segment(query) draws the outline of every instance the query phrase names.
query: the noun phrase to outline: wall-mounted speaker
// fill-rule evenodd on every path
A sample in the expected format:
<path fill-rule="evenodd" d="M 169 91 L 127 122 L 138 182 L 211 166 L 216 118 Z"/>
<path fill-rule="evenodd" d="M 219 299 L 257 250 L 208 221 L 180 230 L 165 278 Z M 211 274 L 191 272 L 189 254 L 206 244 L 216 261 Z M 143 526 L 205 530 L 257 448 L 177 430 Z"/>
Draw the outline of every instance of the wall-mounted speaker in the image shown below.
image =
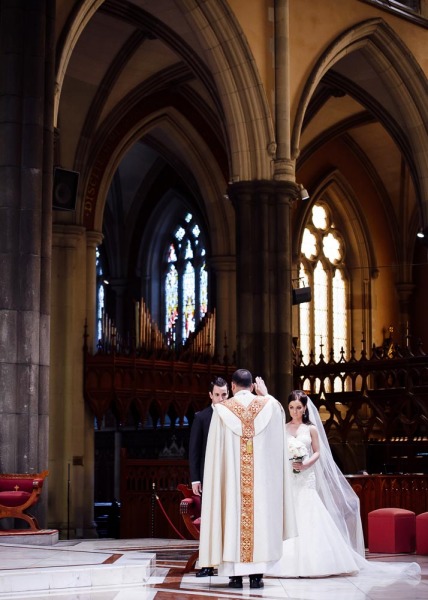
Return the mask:
<path fill-rule="evenodd" d="M 55 168 L 54 174 L 53 193 L 53 209 L 58 210 L 75 210 L 76 206 L 79 175 L 78 172 L 71 171 L 60 168 Z"/>
<path fill-rule="evenodd" d="M 295 305 L 311 301 L 311 288 L 309 287 L 300 287 L 302 288 L 297 288 L 292 290 L 292 304 Z"/>

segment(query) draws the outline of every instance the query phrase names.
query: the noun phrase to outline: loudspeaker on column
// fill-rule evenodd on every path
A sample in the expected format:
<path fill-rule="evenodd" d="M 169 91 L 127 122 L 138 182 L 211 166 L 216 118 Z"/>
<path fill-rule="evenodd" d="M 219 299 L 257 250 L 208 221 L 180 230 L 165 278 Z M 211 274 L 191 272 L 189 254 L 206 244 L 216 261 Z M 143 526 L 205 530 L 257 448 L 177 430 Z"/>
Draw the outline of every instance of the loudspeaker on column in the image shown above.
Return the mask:
<path fill-rule="evenodd" d="M 53 195 L 53 209 L 58 210 L 75 210 L 76 206 L 79 174 L 78 172 L 68 170 L 60 168 L 55 168 L 54 174 Z"/>

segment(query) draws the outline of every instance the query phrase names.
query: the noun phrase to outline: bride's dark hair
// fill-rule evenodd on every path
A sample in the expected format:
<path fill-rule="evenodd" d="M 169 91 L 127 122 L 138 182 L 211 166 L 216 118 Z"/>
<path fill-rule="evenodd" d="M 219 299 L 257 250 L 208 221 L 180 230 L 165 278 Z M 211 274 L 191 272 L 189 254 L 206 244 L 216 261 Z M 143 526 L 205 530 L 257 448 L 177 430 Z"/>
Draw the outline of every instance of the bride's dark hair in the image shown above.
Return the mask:
<path fill-rule="evenodd" d="M 288 398 L 288 404 L 293 401 L 300 401 L 305 408 L 302 419 L 302 422 L 309 425 L 314 424 L 310 421 L 309 414 L 309 410 L 307 406 L 308 402 L 308 398 L 306 394 L 301 390 L 293 390 L 290 394 Z"/>

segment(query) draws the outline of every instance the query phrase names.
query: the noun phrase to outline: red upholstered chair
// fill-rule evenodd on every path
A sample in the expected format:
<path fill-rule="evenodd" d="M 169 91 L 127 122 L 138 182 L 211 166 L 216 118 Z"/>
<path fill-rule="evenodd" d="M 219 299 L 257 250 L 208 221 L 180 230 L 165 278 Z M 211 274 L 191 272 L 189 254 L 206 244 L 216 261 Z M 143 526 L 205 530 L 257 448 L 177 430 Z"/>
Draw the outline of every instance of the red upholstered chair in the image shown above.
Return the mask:
<path fill-rule="evenodd" d="M 424 512 L 416 516 L 416 553 L 422 555 L 428 555 L 428 512 Z"/>
<path fill-rule="evenodd" d="M 38 501 L 42 490 L 44 479 L 49 475 L 47 470 L 37 474 L 0 474 L 0 519 L 7 518 L 15 518 L 24 520 L 28 523 L 32 531 L 39 531 L 40 528 L 35 517 L 24 512 Z"/>
<path fill-rule="evenodd" d="M 200 532 L 201 499 L 201 497 L 194 495 L 192 489 L 184 484 L 179 484 L 177 488 L 184 496 L 180 503 L 180 513 L 183 519 L 187 529 L 193 538 L 199 540 Z M 192 554 L 187 562 L 184 572 L 186 573 L 194 569 L 199 554 L 198 550 Z"/>
<path fill-rule="evenodd" d="M 389 553 L 411 553 L 415 551 L 416 537 L 416 516 L 414 512 L 405 509 L 397 508 L 382 508 L 369 512 L 368 517 L 368 547 L 370 552 Z"/>

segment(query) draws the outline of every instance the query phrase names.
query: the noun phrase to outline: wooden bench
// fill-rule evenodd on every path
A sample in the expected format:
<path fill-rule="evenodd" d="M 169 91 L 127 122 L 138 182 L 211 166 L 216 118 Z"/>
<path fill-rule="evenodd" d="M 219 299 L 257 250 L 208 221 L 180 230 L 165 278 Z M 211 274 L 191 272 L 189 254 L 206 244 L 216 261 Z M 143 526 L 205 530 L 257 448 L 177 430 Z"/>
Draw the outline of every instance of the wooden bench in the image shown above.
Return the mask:
<path fill-rule="evenodd" d="M 23 512 L 38 502 L 42 490 L 44 479 L 49 475 L 47 470 L 37 474 L 0 474 L 0 519 L 7 518 L 11 518 L 22 519 L 28 523 L 32 531 L 41 531 L 35 516 Z"/>

